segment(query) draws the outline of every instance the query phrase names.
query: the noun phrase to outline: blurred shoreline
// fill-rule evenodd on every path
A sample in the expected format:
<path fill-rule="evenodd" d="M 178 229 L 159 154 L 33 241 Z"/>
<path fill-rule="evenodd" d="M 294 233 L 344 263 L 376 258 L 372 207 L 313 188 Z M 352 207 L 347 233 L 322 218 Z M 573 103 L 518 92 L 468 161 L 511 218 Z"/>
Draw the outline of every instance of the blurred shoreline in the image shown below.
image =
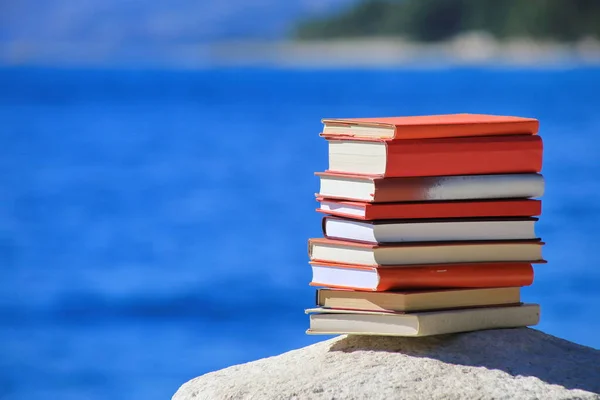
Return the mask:
<path fill-rule="evenodd" d="M 417 43 L 398 38 L 351 39 L 302 41 L 236 41 L 204 43 L 123 46 L 119 43 L 34 43 L 20 42 L 0 43 L 0 66 L 110 67 L 145 67 L 197 69 L 227 67 L 329 68 L 350 68 L 429 67 L 466 66 L 554 68 L 577 66 L 600 66 L 600 41 L 592 38 L 575 43 L 540 42 L 527 39 L 523 39 L 501 42 L 484 33 L 467 33 L 448 41 L 429 44 Z"/>

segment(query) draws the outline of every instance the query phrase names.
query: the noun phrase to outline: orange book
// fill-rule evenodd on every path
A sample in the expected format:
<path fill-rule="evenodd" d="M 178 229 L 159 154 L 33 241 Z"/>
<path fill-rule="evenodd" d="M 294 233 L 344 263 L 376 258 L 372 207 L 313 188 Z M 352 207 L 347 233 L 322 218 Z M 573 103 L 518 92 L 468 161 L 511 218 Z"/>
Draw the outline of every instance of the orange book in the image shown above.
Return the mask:
<path fill-rule="evenodd" d="M 324 125 L 322 136 L 327 137 L 352 137 L 377 138 L 398 140 L 411 139 L 420 139 L 475 136 L 485 136 L 527 134 L 532 135 L 538 133 L 539 123 L 537 119 L 511 116 L 505 116 L 478 114 L 448 114 L 444 115 L 411 116 L 372 118 L 328 119 L 322 119 Z"/>
<path fill-rule="evenodd" d="M 369 203 L 319 198 L 316 200 L 320 202 L 320 207 L 316 211 L 326 214 L 361 220 L 423 219 L 442 218 L 506 217 L 533 217 L 541 214 L 541 201 L 533 199 L 514 199 L 470 201 L 440 201 L 393 203 Z"/>
<path fill-rule="evenodd" d="M 392 141 L 354 138 L 350 139 L 328 138 L 329 172 L 387 177 L 414 177 L 487 174 L 538 173 L 542 168 L 543 145 L 542 138 L 538 135 L 512 135 L 508 136 L 493 136 L 396 140 Z"/>
<path fill-rule="evenodd" d="M 517 287 L 532 285 L 534 276 L 533 268 L 530 263 L 524 262 L 469 263 L 453 264 L 436 264 L 413 266 L 401 266 L 371 267 L 356 265 L 321 262 L 310 262 L 313 272 L 311 286 L 368 291 L 410 290 L 421 289 Z"/>

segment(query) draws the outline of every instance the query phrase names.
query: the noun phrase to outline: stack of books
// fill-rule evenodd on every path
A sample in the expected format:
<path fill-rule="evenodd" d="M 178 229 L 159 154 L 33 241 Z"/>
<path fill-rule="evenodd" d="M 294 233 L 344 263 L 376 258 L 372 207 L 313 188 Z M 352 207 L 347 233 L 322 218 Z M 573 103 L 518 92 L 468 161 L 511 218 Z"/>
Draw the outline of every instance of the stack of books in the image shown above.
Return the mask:
<path fill-rule="evenodd" d="M 544 263 L 542 252 L 543 243 L 533 230 L 541 209 L 540 197 L 544 191 L 544 179 L 541 174 L 543 145 L 538 132 L 539 122 L 533 118 L 472 114 L 348 119 L 325 119 L 322 134 L 329 146 L 329 169 L 319 173 L 318 211 L 325 214 L 322 223 L 324 237 L 309 239 L 309 254 L 313 275 L 311 285 L 319 287 L 316 297 L 317 308 L 305 310 L 310 316 L 309 334 L 349 334 L 422 336 L 487 329 L 531 326 L 539 323 L 540 305 L 521 303 L 521 288 L 533 283 L 533 263 Z"/>

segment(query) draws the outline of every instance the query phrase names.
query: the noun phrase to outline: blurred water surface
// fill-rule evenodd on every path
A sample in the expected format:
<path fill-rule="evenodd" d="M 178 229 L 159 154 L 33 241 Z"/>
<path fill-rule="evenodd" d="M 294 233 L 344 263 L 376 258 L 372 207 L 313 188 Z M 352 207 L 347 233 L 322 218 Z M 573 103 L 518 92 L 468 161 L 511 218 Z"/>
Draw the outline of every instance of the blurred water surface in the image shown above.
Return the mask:
<path fill-rule="evenodd" d="M 314 211 L 318 182 L 312 172 L 326 168 L 327 146 L 318 136 L 321 117 L 400 115 L 464 112 L 508 114 L 539 117 L 545 145 L 544 173 L 548 184 L 537 232 L 547 243 L 544 254 L 550 263 L 538 266 L 534 285 L 524 290 L 524 300 L 542 303 L 541 330 L 588 346 L 599 347 L 600 270 L 595 263 L 600 213 L 600 138 L 600 69 L 453 69 L 423 70 L 300 70 L 236 69 L 190 71 L 0 69 L 0 266 L 0 398 L 8 400 L 39 398 L 82 399 L 167 399 L 184 381 L 208 371 L 278 353 L 323 339 L 305 336 L 307 321 L 302 309 L 313 305 L 314 291 L 306 285 L 311 280 L 306 251 L 306 238 L 320 235 L 320 217 Z"/>

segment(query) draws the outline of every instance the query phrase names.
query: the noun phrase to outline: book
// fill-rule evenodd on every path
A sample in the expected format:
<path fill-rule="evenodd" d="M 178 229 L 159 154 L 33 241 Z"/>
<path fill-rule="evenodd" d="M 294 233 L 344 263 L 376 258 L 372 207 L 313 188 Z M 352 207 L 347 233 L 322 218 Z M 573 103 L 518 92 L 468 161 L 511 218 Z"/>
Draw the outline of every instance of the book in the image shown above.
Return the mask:
<path fill-rule="evenodd" d="M 337 335 L 342 334 L 377 335 L 402 336 L 426 336 L 480 330 L 524 327 L 538 325 L 540 316 L 540 306 L 536 304 L 521 304 L 523 305 L 421 312 L 406 314 L 393 314 L 380 312 L 335 310 L 320 308 L 309 309 L 305 311 L 310 317 L 310 327 L 306 333 L 311 334 Z"/>
<path fill-rule="evenodd" d="M 373 267 L 312 261 L 311 264 L 313 276 L 310 286 L 381 292 L 391 290 L 459 288 L 521 287 L 531 285 L 534 275 L 532 263 L 522 262 L 467 263 L 424 265 L 399 265 L 380 267 Z"/>
<path fill-rule="evenodd" d="M 384 292 L 370 292 L 333 289 L 316 289 L 316 305 L 323 308 L 370 311 L 391 312 L 410 312 L 431 310 L 454 309 L 468 307 L 481 307 L 499 305 L 515 305 L 521 302 L 519 287 L 505 287 L 501 288 L 465 289 L 423 290 Z"/>
<path fill-rule="evenodd" d="M 327 172 L 317 172 L 320 182 L 318 197 L 377 203 L 394 202 L 436 201 L 463 200 L 515 198 L 529 198 L 540 197 L 544 194 L 545 184 L 542 174 L 500 174 L 422 177 L 386 178 Z"/>
<path fill-rule="evenodd" d="M 361 221 L 337 217 L 328 216 L 323 218 L 322 225 L 323 235 L 328 238 L 373 243 L 424 242 L 447 241 L 524 240 L 531 239 L 536 239 L 535 228 L 536 218 L 512 218 L 428 219 L 394 220 Z"/>
<path fill-rule="evenodd" d="M 310 260 L 346 264 L 351 264 L 371 266 L 431 264 L 444 263 L 498 262 L 518 261 L 523 262 L 544 262 L 542 255 L 543 242 L 539 240 L 504 241 L 439 242 L 431 243 L 424 242 L 418 243 L 373 244 L 352 242 L 322 238 L 311 238 L 308 243 Z"/>
<path fill-rule="evenodd" d="M 444 115 L 408 116 L 394 117 L 334 119 L 328 118 L 322 119 L 323 127 L 322 136 L 330 137 L 341 136 L 372 138 L 381 138 L 398 140 L 407 139 L 420 139 L 450 137 L 524 134 L 537 134 L 539 127 L 539 121 L 533 118 L 479 114 L 446 114 Z"/>
<path fill-rule="evenodd" d="M 512 136 L 495 136 L 417 140 L 378 141 L 355 139 L 328 139 L 329 155 L 328 171 L 386 177 L 408 177 L 521 173 L 537 173 L 541 171 L 543 146 L 541 137 L 537 135 L 516 135 Z"/>
<path fill-rule="evenodd" d="M 533 199 L 515 199 L 497 200 L 463 201 L 418 202 L 404 203 L 370 203 L 317 198 L 320 204 L 316 211 L 326 214 L 361 220 L 402 219 L 454 218 L 499 217 L 532 217 L 541 215 L 541 201 Z"/>

